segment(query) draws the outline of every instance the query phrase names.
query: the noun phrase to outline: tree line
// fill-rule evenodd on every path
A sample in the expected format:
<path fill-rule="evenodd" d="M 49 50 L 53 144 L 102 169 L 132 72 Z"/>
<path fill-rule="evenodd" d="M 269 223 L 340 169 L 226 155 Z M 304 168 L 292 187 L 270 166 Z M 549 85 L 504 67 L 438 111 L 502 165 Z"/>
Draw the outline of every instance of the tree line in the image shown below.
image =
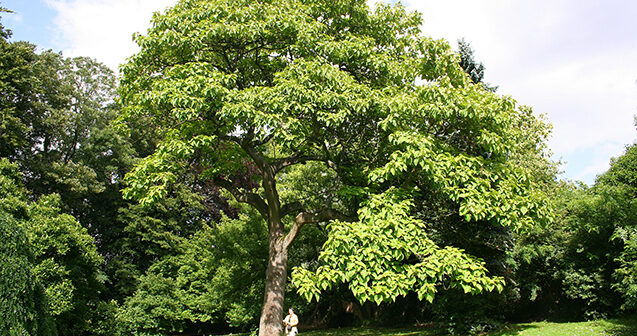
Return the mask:
<path fill-rule="evenodd" d="M 155 16 L 147 33 L 134 37 L 142 49 L 122 66 L 119 78 L 103 64 L 86 57 L 69 58 L 22 41 L 10 41 L 11 32 L 0 25 L 0 253 L 2 330 L 9 335 L 186 335 L 258 330 L 261 336 L 280 333 L 282 310 L 292 305 L 306 327 L 439 322 L 458 332 L 481 332 L 507 321 L 542 319 L 590 319 L 634 312 L 636 301 L 637 148 L 632 144 L 591 187 L 557 179 L 558 168 L 545 145 L 551 126 L 529 108 L 496 93 L 498 88 L 483 82 L 484 66 L 474 59 L 469 44 L 461 40 L 458 54 L 446 42 L 422 36 L 420 16 L 399 5 L 380 5 L 372 12 L 363 1 L 209 1 L 189 0 Z"/>

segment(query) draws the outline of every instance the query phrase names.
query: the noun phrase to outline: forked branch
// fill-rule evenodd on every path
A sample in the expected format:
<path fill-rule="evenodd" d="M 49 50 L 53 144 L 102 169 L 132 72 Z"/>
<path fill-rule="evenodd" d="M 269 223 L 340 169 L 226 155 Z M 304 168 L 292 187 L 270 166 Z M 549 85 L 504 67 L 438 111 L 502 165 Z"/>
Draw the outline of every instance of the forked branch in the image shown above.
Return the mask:
<path fill-rule="evenodd" d="M 357 220 L 357 217 L 348 216 L 334 209 L 322 209 L 320 210 L 300 212 L 295 218 L 294 224 L 285 238 L 284 247 L 287 248 L 293 242 L 302 226 L 307 224 L 327 222 L 331 220 L 338 220 L 351 222 Z"/>
<path fill-rule="evenodd" d="M 223 188 L 232 194 L 235 199 L 239 202 L 246 203 L 251 205 L 267 220 L 269 216 L 268 207 L 265 201 L 258 194 L 250 192 L 245 192 L 240 190 L 236 187 L 229 181 L 219 177 L 216 177 L 212 182 L 216 185 Z"/>

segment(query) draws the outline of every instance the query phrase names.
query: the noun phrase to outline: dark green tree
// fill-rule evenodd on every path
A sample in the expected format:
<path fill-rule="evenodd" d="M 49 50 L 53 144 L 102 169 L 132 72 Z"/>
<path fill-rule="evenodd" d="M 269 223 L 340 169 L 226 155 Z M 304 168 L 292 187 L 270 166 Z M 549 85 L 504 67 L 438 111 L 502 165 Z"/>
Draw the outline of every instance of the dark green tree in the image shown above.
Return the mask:
<path fill-rule="evenodd" d="M 483 85 L 484 88 L 490 91 L 495 92 L 498 88 L 497 86 L 493 86 L 485 82 L 484 81 L 484 75 L 485 67 L 483 63 L 476 60 L 474 56 L 474 52 L 471 47 L 470 43 L 463 39 L 459 39 L 458 43 L 460 59 L 460 65 L 465 72 L 469 75 L 473 83 Z"/>
<path fill-rule="evenodd" d="M 626 147 L 625 153 L 619 157 L 611 161 L 611 165 L 609 170 L 597 178 L 595 187 L 600 186 L 600 196 L 604 197 L 606 193 L 610 193 L 609 198 L 613 205 L 602 207 L 604 211 L 615 210 L 611 217 L 614 221 L 612 234 L 609 239 L 613 245 L 620 245 L 618 253 L 612 255 L 617 266 L 613 271 L 612 280 L 612 288 L 622 294 L 622 309 L 633 311 L 637 308 L 637 188 L 637 145 L 633 144 Z M 602 193 L 606 189 L 610 190 Z M 605 222 L 600 220 L 600 224 Z M 602 219 L 609 220 L 607 217 Z"/>
<path fill-rule="evenodd" d="M 109 260 L 106 267 L 112 284 L 111 298 L 121 301 L 127 296 L 132 295 L 138 284 L 138 278 L 144 274 L 148 268 L 158 261 L 167 257 L 180 255 L 186 252 L 183 247 L 189 239 L 207 224 L 212 224 L 221 218 L 219 212 L 213 212 L 204 206 L 205 203 L 201 196 L 193 193 L 183 186 L 177 186 L 171 194 L 151 207 L 144 206 L 137 204 L 128 204 L 120 208 L 118 216 L 112 222 L 120 231 L 112 234 L 105 250 L 109 251 Z"/>
<path fill-rule="evenodd" d="M 33 271 L 37 279 L 44 287 L 48 304 L 48 311 L 54 318 L 59 334 L 64 335 L 83 335 L 92 332 L 97 323 L 94 314 L 100 302 L 99 293 L 103 288 L 104 277 L 101 272 L 103 261 L 96 248 L 94 239 L 89 235 L 86 229 L 79 224 L 75 218 L 68 214 L 60 213 L 60 198 L 56 193 L 42 197 L 28 207 L 29 218 L 24 224 L 29 243 L 33 251 L 36 262 Z"/>
<path fill-rule="evenodd" d="M 37 262 L 27 236 L 27 228 L 20 223 L 27 219 L 27 202 L 26 193 L 16 164 L 12 164 L 5 158 L 1 158 L 0 163 L 0 303 L 0 314 L 3 318 L 0 322 L 0 332 L 5 335 L 56 335 L 52 317 L 48 314 L 47 303 L 47 297 L 43 287 L 34 273 L 34 268 Z"/>
<path fill-rule="evenodd" d="M 9 330 L 22 325 L 29 334 L 34 335 L 62 334 L 67 335 L 80 335 L 89 333 L 95 325 L 96 321 L 91 322 L 95 308 L 99 302 L 98 296 L 103 280 L 100 276 L 101 258 L 97 252 L 93 239 L 81 225 L 70 215 L 61 213 L 59 207 L 59 197 L 55 194 L 44 196 L 34 202 L 27 200 L 28 192 L 22 183 L 22 177 L 18 170 L 18 165 L 9 163 L 4 157 L 1 161 L 0 192 L 0 206 L 4 237 L 2 258 L 3 270 L 2 296 L 6 301 L 7 316 L 5 320 Z"/>
<path fill-rule="evenodd" d="M 35 197 L 55 192 L 61 196 L 64 204 L 64 210 L 71 213 L 87 227 L 96 227 L 95 223 L 90 223 L 89 207 L 91 197 L 104 191 L 109 186 L 119 181 L 131 165 L 132 146 L 108 125 L 117 113 L 114 104 L 115 79 L 112 71 L 99 62 L 85 57 L 67 58 L 51 51 L 36 53 L 36 46 L 27 42 L 10 42 L 4 37 L 0 42 L 0 87 L 2 91 L 0 98 L 0 155 L 19 163 L 25 179 L 26 186 Z M 117 193 L 119 188 L 114 188 L 113 192 Z"/>
<path fill-rule="evenodd" d="M 29 119 L 34 119 L 34 104 L 36 93 L 34 87 L 35 78 L 32 68 L 37 56 L 34 52 L 34 46 L 24 42 L 9 42 L 10 32 L 0 26 L 0 113 L 0 156 L 16 159 L 20 156 L 21 152 L 31 144 L 30 139 Z"/>
<path fill-rule="evenodd" d="M 135 293 L 126 299 L 124 304 L 118 315 L 119 321 L 129 333 L 142 333 L 150 335 L 162 335 L 178 332 L 203 334 L 212 333 L 219 333 L 231 327 L 247 330 L 253 329 L 258 320 L 261 304 L 253 298 L 261 296 L 267 244 L 265 237 L 265 229 L 259 215 L 253 211 L 247 211 L 236 219 L 225 217 L 214 227 L 206 226 L 180 244 L 180 252 L 165 256 L 153 263 L 145 274 L 141 276 Z"/>
<path fill-rule="evenodd" d="M 544 318 L 597 318 L 635 309 L 635 228 L 637 224 L 637 214 L 635 180 L 637 151 L 635 145 L 629 145 L 622 156 L 612 160 L 610 169 L 598 177 L 593 187 L 577 186 L 567 183 L 556 186 L 553 198 L 556 204 L 556 220 L 551 226 L 539 227 L 516 237 L 517 242 L 513 256 L 516 261 L 516 278 L 520 288 L 521 302 L 520 310 L 532 314 L 525 317 Z"/>

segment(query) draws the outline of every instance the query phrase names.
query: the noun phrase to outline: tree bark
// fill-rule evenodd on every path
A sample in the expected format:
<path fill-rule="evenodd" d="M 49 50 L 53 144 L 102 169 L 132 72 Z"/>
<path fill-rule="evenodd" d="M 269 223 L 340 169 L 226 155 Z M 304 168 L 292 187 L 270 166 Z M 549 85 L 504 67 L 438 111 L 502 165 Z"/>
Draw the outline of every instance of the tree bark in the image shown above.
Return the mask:
<path fill-rule="evenodd" d="M 285 289 L 287 278 L 287 270 L 288 252 L 286 247 L 284 246 L 282 237 L 277 235 L 270 234 L 269 253 L 269 260 L 266 273 L 266 278 L 264 302 L 260 320 L 259 332 L 259 336 L 280 336 L 282 333 L 282 323 Z"/>
<path fill-rule="evenodd" d="M 263 185 L 268 206 L 269 253 L 269 258 L 266 273 L 266 278 L 263 309 L 260 317 L 259 336 L 280 336 L 282 332 L 282 328 L 283 308 L 287 275 L 288 247 L 285 243 L 285 230 L 281 218 L 281 208 L 280 201 L 276 185 L 275 172 L 272 166 L 266 164 L 262 164 L 263 170 Z"/>

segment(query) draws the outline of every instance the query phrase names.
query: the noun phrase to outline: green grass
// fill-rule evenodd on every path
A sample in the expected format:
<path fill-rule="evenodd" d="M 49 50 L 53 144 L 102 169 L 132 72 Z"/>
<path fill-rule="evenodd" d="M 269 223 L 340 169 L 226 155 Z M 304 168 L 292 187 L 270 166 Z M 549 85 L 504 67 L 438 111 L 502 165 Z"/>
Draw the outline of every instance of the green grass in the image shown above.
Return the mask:
<path fill-rule="evenodd" d="M 422 327 L 420 328 L 404 328 L 396 329 L 374 328 L 352 328 L 334 329 L 311 331 L 299 333 L 299 336 L 343 336 L 347 335 L 366 336 L 406 336 L 427 335 L 436 336 L 441 335 L 439 330 L 434 330 Z"/>
<path fill-rule="evenodd" d="M 492 333 L 482 334 L 482 336 L 601 336 L 637 336 L 637 316 L 625 318 L 581 322 L 559 323 L 547 322 L 540 322 L 516 324 L 511 324 L 500 330 Z M 399 328 L 348 328 L 306 331 L 302 331 L 298 336 L 439 336 L 450 335 L 443 329 L 437 328 L 430 326 L 423 327 Z"/>
<path fill-rule="evenodd" d="M 559 323 L 541 322 L 513 325 L 506 329 L 489 335 L 492 336 L 510 336 L 514 335 L 527 336 L 595 336 L 599 335 L 614 336 L 632 336 L 637 335 L 637 317 L 630 318 L 616 319 L 569 323 Z"/>
<path fill-rule="evenodd" d="M 486 334 L 483 336 L 511 336 L 515 335 L 526 336 L 596 336 L 600 335 L 609 336 L 632 336 L 637 335 L 637 317 L 615 319 L 584 322 L 560 323 L 542 322 L 515 324 L 510 325 L 503 329 L 496 332 Z M 411 328 L 390 329 L 374 328 L 349 328 L 309 331 L 300 333 L 299 336 L 414 336 L 418 335 L 425 336 L 439 336 L 449 334 L 442 330 L 431 327 L 415 327 Z"/>

